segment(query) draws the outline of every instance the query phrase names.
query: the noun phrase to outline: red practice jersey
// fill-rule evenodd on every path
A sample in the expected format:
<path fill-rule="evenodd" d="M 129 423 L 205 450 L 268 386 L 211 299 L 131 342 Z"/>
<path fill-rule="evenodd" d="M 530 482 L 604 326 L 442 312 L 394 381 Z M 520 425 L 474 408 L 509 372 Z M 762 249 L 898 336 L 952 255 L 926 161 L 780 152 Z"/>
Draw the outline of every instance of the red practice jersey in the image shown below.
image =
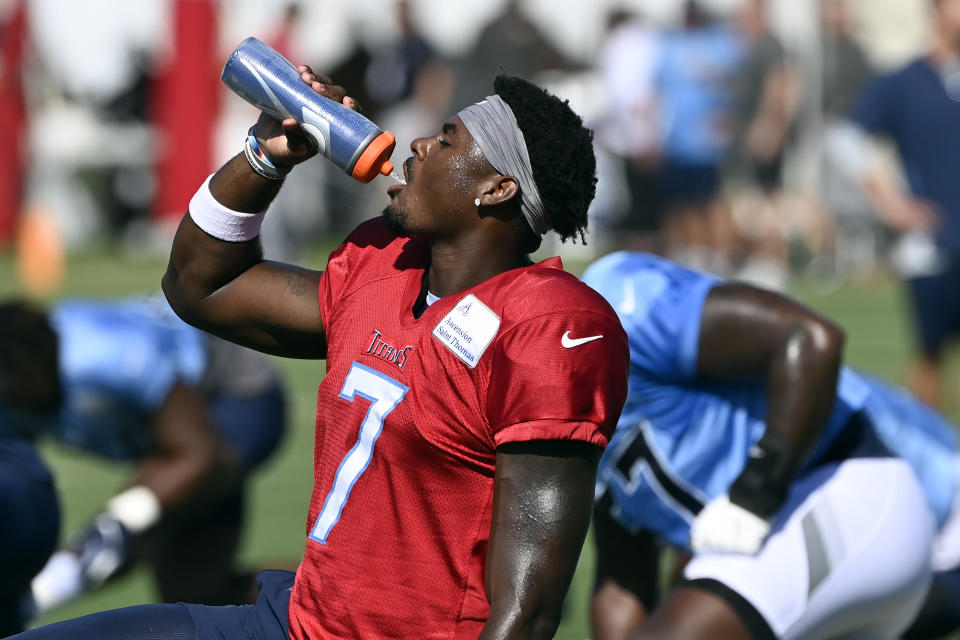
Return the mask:
<path fill-rule="evenodd" d="M 292 591 L 289 614 L 291 639 L 302 640 L 401 638 L 476 639 L 490 613 L 483 580 L 491 522 L 496 447 L 504 443 L 534 440 L 578 440 L 605 447 L 625 402 L 628 367 L 627 339 L 616 315 L 604 299 L 563 269 L 558 258 L 505 272 L 464 291 L 439 299 L 417 319 L 412 312 L 430 256 L 424 240 L 395 237 L 379 219 L 362 224 L 332 256 L 320 282 L 320 305 L 328 343 L 327 373 L 319 387 L 313 489 L 308 518 L 305 556 Z"/>

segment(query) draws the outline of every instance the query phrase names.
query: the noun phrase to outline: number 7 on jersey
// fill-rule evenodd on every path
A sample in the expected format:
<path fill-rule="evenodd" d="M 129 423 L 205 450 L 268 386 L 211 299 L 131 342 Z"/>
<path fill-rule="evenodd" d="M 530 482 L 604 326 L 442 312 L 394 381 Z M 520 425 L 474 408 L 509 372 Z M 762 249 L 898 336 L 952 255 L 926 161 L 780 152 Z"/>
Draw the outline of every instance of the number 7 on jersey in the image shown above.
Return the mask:
<path fill-rule="evenodd" d="M 316 522 L 309 537 L 324 545 L 332 529 L 337 522 L 353 487 L 357 480 L 367 468 L 372 458 L 375 444 L 388 414 L 394 410 L 408 392 L 409 388 L 384 374 L 354 361 L 342 387 L 339 397 L 354 402 L 357 395 L 371 402 L 360 426 L 357 442 L 344 457 L 336 473 L 332 487 L 325 500 Z"/>

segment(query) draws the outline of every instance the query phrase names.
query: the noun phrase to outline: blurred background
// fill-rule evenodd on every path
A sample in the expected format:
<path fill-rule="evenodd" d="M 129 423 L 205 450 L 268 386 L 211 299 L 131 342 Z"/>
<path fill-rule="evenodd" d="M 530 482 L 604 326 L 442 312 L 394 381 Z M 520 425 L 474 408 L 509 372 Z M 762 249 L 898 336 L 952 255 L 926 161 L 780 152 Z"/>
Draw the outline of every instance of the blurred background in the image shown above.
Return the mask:
<path fill-rule="evenodd" d="M 914 296 L 900 283 L 949 271 L 952 202 L 928 192 L 904 150 L 903 131 L 870 114 L 897 97 L 870 95 L 875 80 L 929 54 L 947 100 L 960 100 L 959 47 L 943 53 L 944 43 L 960 32 L 960 10 L 950 15 L 952 0 L 384 0 L 136 0 L 0 0 L 0 296 L 26 296 L 46 304 L 67 297 L 110 298 L 157 291 L 174 229 L 198 185 L 224 161 L 238 152 L 256 111 L 221 85 L 218 74 L 231 50 L 246 36 L 257 36 L 293 61 L 330 75 L 361 103 L 365 115 L 398 137 L 394 163 L 406 157 L 410 139 L 433 133 L 444 118 L 491 92 L 496 72 L 525 76 L 567 99 L 595 134 L 599 180 L 587 245 L 545 243 L 541 254 L 560 254 L 574 274 L 603 253 L 622 247 L 658 252 L 695 267 L 788 292 L 839 321 L 848 331 L 848 358 L 853 364 L 912 387 L 956 418 L 958 393 L 947 348 L 930 351 L 918 334 Z M 315 389 L 323 373 L 322 363 L 279 361 L 290 388 L 292 421 L 283 449 L 253 483 L 243 555 L 257 565 L 290 565 L 303 553 L 305 510 L 309 496 Z M 319 158 L 294 171 L 267 218 L 262 236 L 268 256 L 323 267 L 327 254 L 354 225 L 382 210 L 389 177 L 362 186 Z M 54 469 L 69 533 L 119 486 L 124 471 L 47 444 L 43 452 Z M 45 621 L 154 599 L 149 580 L 137 572 L 56 612 Z M 587 554 L 571 595 L 568 617 L 558 638 L 585 638 L 590 559 Z M 932 110 L 947 133 L 960 112 Z"/>

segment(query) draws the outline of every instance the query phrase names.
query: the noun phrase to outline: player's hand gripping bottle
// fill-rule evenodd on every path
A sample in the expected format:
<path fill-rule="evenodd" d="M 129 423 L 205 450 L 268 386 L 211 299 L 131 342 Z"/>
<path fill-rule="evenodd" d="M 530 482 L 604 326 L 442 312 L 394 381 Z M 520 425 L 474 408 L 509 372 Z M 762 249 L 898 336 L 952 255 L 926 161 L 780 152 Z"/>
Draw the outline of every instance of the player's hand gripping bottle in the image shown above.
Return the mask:
<path fill-rule="evenodd" d="M 388 160 L 395 146 L 395 137 L 388 131 L 383 131 L 365 117 L 337 102 L 316 93 L 302 80 L 296 67 L 276 51 L 256 38 L 250 37 L 242 42 L 229 57 L 221 74 L 221 79 L 230 89 L 261 110 L 281 120 L 290 117 L 298 121 L 302 130 L 313 139 L 319 152 L 358 181 L 368 183 L 379 173 L 389 175 L 394 166 Z"/>

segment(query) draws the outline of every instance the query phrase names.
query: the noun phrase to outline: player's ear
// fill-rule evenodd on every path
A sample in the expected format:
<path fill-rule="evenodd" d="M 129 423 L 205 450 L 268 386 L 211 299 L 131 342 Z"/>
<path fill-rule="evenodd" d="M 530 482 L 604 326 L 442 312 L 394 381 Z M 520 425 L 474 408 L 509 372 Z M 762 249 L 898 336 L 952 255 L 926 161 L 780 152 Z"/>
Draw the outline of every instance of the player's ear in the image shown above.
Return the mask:
<path fill-rule="evenodd" d="M 515 177 L 497 175 L 489 180 L 485 185 L 480 198 L 480 207 L 492 207 L 507 203 L 519 194 L 519 185 Z"/>

